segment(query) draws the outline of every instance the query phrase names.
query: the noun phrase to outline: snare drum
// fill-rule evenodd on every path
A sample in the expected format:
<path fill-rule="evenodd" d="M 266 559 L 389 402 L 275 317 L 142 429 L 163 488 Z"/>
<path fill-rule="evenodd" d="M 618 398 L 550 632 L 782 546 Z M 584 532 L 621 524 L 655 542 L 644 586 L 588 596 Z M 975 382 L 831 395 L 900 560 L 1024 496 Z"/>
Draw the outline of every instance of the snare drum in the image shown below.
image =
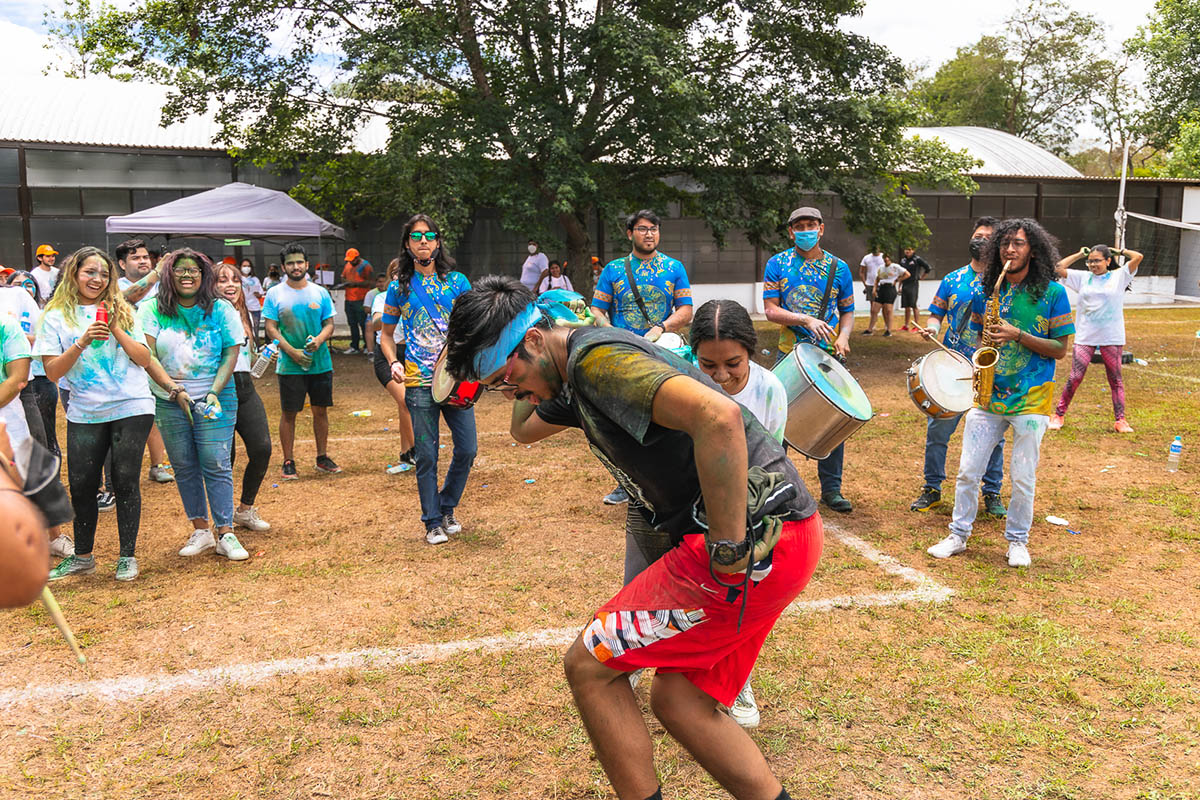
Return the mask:
<path fill-rule="evenodd" d="M 459 408 L 471 408 L 484 393 L 484 388 L 481 383 L 472 381 L 460 381 L 456 379 L 447 372 L 445 366 L 446 351 L 444 347 L 436 361 L 433 369 L 431 391 L 432 399 L 437 403 Z"/>
<path fill-rule="evenodd" d="M 845 367 L 822 349 L 806 343 L 799 343 L 773 370 L 787 391 L 788 409 L 784 437 L 786 443 L 810 458 L 822 459 L 871 419 L 873 413 L 869 399 Z"/>
<path fill-rule="evenodd" d="M 906 374 L 909 395 L 919 410 L 936 419 L 948 419 L 971 409 L 974 399 L 973 378 L 973 366 L 968 358 L 960 354 L 938 349 L 930 352 L 912 363 Z"/>

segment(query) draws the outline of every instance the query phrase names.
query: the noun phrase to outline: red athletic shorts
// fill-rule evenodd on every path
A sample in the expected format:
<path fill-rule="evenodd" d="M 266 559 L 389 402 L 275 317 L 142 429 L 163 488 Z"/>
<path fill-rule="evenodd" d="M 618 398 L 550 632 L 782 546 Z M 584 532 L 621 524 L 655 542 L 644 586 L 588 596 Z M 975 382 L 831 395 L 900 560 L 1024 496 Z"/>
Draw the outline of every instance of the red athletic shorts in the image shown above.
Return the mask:
<path fill-rule="evenodd" d="M 823 526 L 818 513 L 802 521 L 784 523 L 780 540 L 769 558 L 756 565 L 739 631 L 738 619 L 742 604 L 740 587 L 733 590 L 717 585 L 709 571 L 709 559 L 703 534 L 692 534 L 646 569 L 601 608 L 582 634 L 585 647 L 603 664 L 621 672 L 651 667 L 663 672 L 677 672 L 719 702 L 730 705 L 747 680 L 768 633 L 785 608 L 801 593 L 816 568 L 823 546 Z M 717 573 L 726 585 L 739 581 L 745 576 Z"/>

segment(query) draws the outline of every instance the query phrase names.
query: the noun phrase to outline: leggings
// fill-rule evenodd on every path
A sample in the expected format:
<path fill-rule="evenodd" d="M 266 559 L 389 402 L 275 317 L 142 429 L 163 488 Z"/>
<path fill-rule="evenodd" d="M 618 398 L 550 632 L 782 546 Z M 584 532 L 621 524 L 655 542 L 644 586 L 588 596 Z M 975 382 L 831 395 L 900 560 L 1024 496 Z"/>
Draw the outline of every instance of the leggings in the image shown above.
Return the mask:
<path fill-rule="evenodd" d="M 115 494 L 112 481 L 112 457 L 110 451 L 104 462 L 102 472 L 103 479 L 102 483 L 104 491 L 110 494 Z M 64 413 L 65 416 L 69 412 L 70 390 L 65 388 L 59 388 L 59 393 L 61 397 Z"/>
<path fill-rule="evenodd" d="M 1115 420 L 1125 419 L 1125 401 L 1121 365 L 1123 345 L 1099 346 L 1111 392 Z M 1055 408 L 1056 415 L 1064 416 L 1071 401 L 1088 368 L 1096 346 L 1074 344 L 1071 373 Z"/>
<path fill-rule="evenodd" d="M 155 416 L 147 414 L 94 424 L 67 422 L 68 475 L 73 509 L 75 513 L 74 530 L 76 553 L 86 555 L 92 553 L 98 514 L 97 493 L 106 456 L 112 454 L 111 475 L 115 489 L 117 522 L 121 557 L 134 557 L 141 512 L 140 471 L 147 438 Z"/>
<path fill-rule="evenodd" d="M 252 507 L 267 471 L 272 450 L 272 440 L 268 421 L 263 403 L 254 386 L 252 376 L 247 372 L 235 372 L 234 378 L 238 403 L 235 431 L 242 440 L 247 452 L 248 462 L 243 475 L 240 503 Z M 231 466 L 234 458 L 234 448 L 231 441 Z"/>
<path fill-rule="evenodd" d="M 31 438 L 43 447 L 49 448 L 42 417 L 38 407 L 35 391 L 31 383 L 27 383 L 20 391 L 19 396 L 29 430 Z"/>
<path fill-rule="evenodd" d="M 57 385 L 49 380 L 44 376 L 35 376 L 30 381 L 29 386 L 32 390 L 35 403 L 40 416 L 45 434 L 47 448 L 57 455 L 61 455 L 61 451 L 57 436 L 57 409 L 59 397 L 59 391 Z"/>

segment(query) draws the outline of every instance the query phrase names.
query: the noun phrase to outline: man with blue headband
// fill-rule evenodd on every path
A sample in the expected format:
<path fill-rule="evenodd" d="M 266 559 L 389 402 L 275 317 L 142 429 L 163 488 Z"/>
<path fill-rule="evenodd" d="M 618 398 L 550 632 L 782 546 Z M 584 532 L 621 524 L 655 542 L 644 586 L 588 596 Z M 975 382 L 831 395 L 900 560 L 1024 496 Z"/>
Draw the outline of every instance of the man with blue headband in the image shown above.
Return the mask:
<path fill-rule="evenodd" d="M 636 502 L 650 527 L 669 535 L 672 546 L 597 611 L 565 655 L 566 676 L 599 760 L 619 797 L 661 799 L 650 737 L 627 676 L 638 669 L 655 668 L 650 705 L 662 724 L 728 792 L 737 797 L 789 799 L 749 735 L 717 707 L 732 703 L 748 677 L 764 641 L 780 614 L 802 591 L 818 562 L 824 536 L 815 504 L 780 444 L 746 411 L 689 362 L 631 332 L 610 327 L 558 325 L 553 311 L 535 303 L 533 294 L 514 279 L 488 275 L 457 299 L 448 325 L 446 369 L 459 380 L 477 380 L 515 400 L 511 427 L 522 441 L 533 441 L 572 427 L 581 428 L 593 452 Z"/>

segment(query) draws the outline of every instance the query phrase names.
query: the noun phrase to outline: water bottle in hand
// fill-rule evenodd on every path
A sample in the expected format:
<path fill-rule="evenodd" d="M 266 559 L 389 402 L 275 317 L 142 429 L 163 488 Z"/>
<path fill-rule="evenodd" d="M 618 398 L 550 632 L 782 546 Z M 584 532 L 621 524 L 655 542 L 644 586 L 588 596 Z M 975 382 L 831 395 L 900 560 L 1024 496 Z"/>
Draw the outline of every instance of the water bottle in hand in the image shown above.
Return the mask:
<path fill-rule="evenodd" d="M 274 340 L 261 351 L 251 369 L 251 374 L 253 378 L 261 378 L 265 373 L 269 366 L 277 357 L 279 350 L 279 344 L 278 340 Z"/>
<path fill-rule="evenodd" d="M 1177 472 L 1181 455 L 1183 445 L 1181 436 L 1176 436 L 1170 446 L 1167 464 L 1167 470 L 1172 473 Z"/>

